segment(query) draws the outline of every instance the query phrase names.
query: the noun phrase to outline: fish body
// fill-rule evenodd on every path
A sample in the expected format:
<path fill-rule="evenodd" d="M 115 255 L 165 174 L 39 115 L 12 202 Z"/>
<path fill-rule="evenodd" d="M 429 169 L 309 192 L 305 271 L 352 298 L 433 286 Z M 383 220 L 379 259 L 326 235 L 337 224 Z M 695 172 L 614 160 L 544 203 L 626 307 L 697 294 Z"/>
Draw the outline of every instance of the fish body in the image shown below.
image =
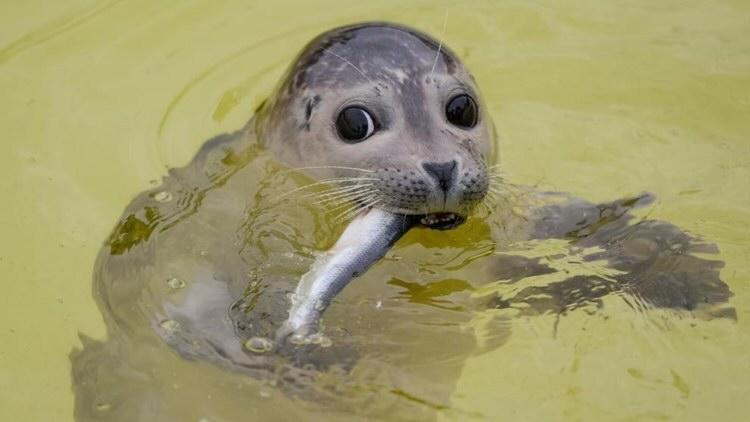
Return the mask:
<path fill-rule="evenodd" d="M 332 248 L 318 258 L 308 272 L 302 276 L 292 300 L 288 318 L 280 330 L 277 337 L 283 339 L 293 334 L 307 335 L 314 332 L 322 314 L 337 294 L 353 279 L 362 274 L 372 265 L 386 254 L 392 245 L 414 225 L 414 219 L 408 216 L 391 213 L 380 209 L 371 209 L 356 217 L 347 227 Z"/>

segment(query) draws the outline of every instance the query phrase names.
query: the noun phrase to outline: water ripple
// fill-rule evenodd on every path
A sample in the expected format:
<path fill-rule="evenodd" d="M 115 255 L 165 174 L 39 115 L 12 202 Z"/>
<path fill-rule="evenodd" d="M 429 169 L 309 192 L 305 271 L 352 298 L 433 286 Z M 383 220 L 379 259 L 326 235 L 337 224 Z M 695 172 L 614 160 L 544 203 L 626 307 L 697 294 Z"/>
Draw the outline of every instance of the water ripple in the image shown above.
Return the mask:
<path fill-rule="evenodd" d="M 0 50 L 0 65 L 11 59 L 16 55 L 28 49 L 39 45 L 57 36 L 73 29 L 98 16 L 120 2 L 120 0 L 114 0 L 110 2 L 99 4 L 80 15 L 76 13 L 56 20 L 28 33 Z"/>

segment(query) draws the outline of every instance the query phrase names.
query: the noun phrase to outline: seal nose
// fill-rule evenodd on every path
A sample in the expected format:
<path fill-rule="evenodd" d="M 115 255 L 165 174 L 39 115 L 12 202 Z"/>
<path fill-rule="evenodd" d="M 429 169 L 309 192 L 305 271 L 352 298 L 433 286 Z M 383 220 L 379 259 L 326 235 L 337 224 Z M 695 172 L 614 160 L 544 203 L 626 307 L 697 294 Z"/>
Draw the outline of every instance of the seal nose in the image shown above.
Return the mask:
<path fill-rule="evenodd" d="M 452 161 L 441 163 L 426 162 L 421 165 L 427 173 L 437 181 L 441 189 L 445 192 L 449 190 L 453 183 L 455 178 L 457 163 L 455 160 L 450 160 Z"/>

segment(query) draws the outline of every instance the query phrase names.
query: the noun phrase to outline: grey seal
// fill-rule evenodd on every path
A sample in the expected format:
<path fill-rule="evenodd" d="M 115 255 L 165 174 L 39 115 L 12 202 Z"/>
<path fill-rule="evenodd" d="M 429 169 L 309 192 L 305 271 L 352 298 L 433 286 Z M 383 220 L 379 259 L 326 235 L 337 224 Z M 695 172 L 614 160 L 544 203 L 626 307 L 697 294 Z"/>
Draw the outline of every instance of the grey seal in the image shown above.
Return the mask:
<path fill-rule="evenodd" d="M 297 291 L 285 332 L 309 331 L 336 294 L 354 277 L 360 274 L 385 253 L 390 245 L 404 233 L 416 218 L 424 226 L 437 229 L 450 229 L 459 226 L 488 193 L 492 179 L 488 168 L 494 149 L 493 129 L 474 78 L 450 49 L 428 36 L 406 27 L 383 23 L 368 23 L 334 29 L 313 40 L 304 48 L 275 92 L 259 114 L 255 126 L 258 136 L 277 158 L 294 168 L 301 168 L 323 181 L 338 185 L 337 189 L 322 195 L 340 202 L 349 201 L 354 204 L 344 215 L 353 217 L 375 209 L 386 213 L 371 224 L 399 228 L 398 215 L 404 220 L 401 232 L 373 230 L 360 223 L 349 237 L 374 233 L 382 233 L 383 242 L 351 246 L 354 251 L 363 253 L 333 260 L 337 265 L 317 265 L 321 274 L 305 277 Z"/>

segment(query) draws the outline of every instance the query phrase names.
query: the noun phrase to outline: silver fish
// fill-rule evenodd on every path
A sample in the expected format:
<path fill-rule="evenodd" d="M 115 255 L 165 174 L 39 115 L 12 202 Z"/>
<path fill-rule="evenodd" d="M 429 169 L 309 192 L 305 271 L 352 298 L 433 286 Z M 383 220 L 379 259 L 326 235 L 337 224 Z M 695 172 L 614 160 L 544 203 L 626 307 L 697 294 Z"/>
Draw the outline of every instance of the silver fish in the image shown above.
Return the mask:
<path fill-rule="evenodd" d="M 288 318 L 277 334 L 277 340 L 283 341 L 291 335 L 308 335 L 315 331 L 321 316 L 332 300 L 352 279 L 364 273 L 370 266 L 383 257 L 393 244 L 413 226 L 415 220 L 409 216 L 395 214 L 379 209 L 371 209 L 358 216 L 350 223 L 332 248 L 318 258 L 308 272 L 302 276 L 293 298 Z"/>

